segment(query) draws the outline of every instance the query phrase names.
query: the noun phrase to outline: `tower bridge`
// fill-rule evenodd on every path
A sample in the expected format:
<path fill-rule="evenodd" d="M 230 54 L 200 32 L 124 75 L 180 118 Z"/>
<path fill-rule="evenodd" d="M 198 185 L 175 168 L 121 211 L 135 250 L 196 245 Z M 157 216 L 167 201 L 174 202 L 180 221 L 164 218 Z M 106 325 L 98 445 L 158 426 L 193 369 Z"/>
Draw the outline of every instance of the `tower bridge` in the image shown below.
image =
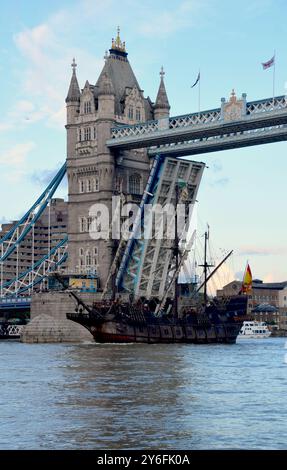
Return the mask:
<path fill-rule="evenodd" d="M 175 157 L 188 156 L 287 140 L 287 103 L 285 95 L 249 102 L 245 93 L 239 99 L 233 90 L 229 99 L 221 98 L 221 106 L 215 109 L 172 117 L 164 81 L 164 71 L 160 71 L 160 84 L 155 102 L 144 96 L 128 60 L 125 44 L 120 40 L 119 31 L 105 59 L 105 65 L 95 85 L 86 82 L 84 88 L 80 89 L 76 73 L 76 62 L 72 63 L 72 76 L 66 100 L 67 108 L 67 160 L 59 172 L 21 220 L 0 238 L 1 297 L 6 298 L 26 294 L 32 295 L 34 287 L 39 285 L 51 273 L 67 262 L 67 272 L 82 275 L 97 271 L 102 288 L 107 284 L 117 247 L 113 240 L 94 240 L 89 236 L 92 219 L 90 208 L 97 203 L 104 204 L 111 210 L 112 195 L 122 195 L 125 202 L 145 201 L 149 195 L 149 202 L 173 200 L 177 178 L 185 177 L 190 192 L 188 199 L 194 201 L 205 164 L 198 162 L 183 162 Z M 146 292 L 152 294 L 153 290 L 163 293 L 165 289 L 164 278 L 170 264 L 170 247 L 168 243 L 164 254 L 158 241 L 142 242 L 131 239 L 123 249 L 120 267 L 117 274 L 118 287 L 129 292 L 135 291 L 142 295 Z M 68 209 L 68 233 L 53 247 L 49 247 L 42 259 L 33 260 L 33 230 L 38 219 L 50 202 L 63 177 L 67 172 L 69 190 Z M 23 242 L 29 235 L 32 240 L 30 268 L 22 272 L 19 268 L 20 249 Z M 7 282 L 4 275 L 7 263 L 11 261 L 12 256 L 15 264 L 15 275 Z M 153 284 L 152 274 L 157 272 Z"/>

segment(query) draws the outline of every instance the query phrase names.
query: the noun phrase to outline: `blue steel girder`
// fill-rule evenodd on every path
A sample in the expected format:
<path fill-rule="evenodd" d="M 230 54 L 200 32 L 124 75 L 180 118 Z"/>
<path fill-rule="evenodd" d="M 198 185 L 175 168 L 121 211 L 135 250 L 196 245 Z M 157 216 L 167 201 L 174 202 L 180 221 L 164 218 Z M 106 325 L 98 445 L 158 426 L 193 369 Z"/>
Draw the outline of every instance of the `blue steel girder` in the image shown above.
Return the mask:
<path fill-rule="evenodd" d="M 185 181 L 185 191 L 179 195 L 178 203 L 187 205 L 190 210 L 195 201 L 205 164 L 200 162 L 189 162 L 173 158 L 163 159 L 161 155 L 157 155 L 155 159 L 141 204 L 139 211 L 117 274 L 116 284 L 119 290 L 123 290 L 132 294 L 134 298 L 144 297 L 149 298 L 153 296 L 161 298 L 164 294 L 167 285 L 167 281 L 172 271 L 172 256 L 174 244 L 174 240 L 170 235 L 175 223 L 175 213 L 178 207 L 174 207 L 176 190 L 176 186 L 179 180 Z M 191 212 L 185 214 L 185 229 L 187 229 L 188 220 Z M 145 204 L 151 204 L 153 210 L 143 211 Z M 175 212 L 169 212 L 168 218 L 166 211 L 171 211 L 171 205 Z"/>
<path fill-rule="evenodd" d="M 121 289 L 122 287 L 123 279 L 126 274 L 129 274 L 127 267 L 133 252 L 137 245 L 140 251 L 142 246 L 141 240 L 137 239 L 137 234 L 142 224 L 143 220 L 144 206 L 149 203 L 153 200 L 153 192 L 155 191 L 162 166 L 162 158 L 160 155 L 156 155 L 153 164 L 149 177 L 141 202 L 139 210 L 133 228 L 126 246 L 116 278 L 116 284 L 117 288 Z"/>
<path fill-rule="evenodd" d="M 55 247 L 53 247 L 49 253 L 39 260 L 30 268 L 23 272 L 18 276 L 0 285 L 1 297 L 14 296 L 30 290 L 36 285 L 42 282 L 50 273 L 54 271 L 67 260 L 67 251 L 68 237 L 64 237 Z"/>
<path fill-rule="evenodd" d="M 66 172 L 66 163 L 65 163 L 41 195 L 26 213 L 11 229 L 0 241 L 0 262 L 4 262 L 9 257 L 30 231 L 45 209 L 62 180 Z"/>
<path fill-rule="evenodd" d="M 228 103 L 223 98 L 221 108 L 153 121 L 138 124 L 131 126 L 119 126 L 112 129 L 112 138 L 106 142 L 110 149 L 119 150 L 148 147 L 151 155 L 158 153 L 171 154 L 175 151 L 178 156 L 188 155 L 212 151 L 278 141 L 287 139 L 287 100 L 282 96 L 246 103 L 246 96 L 242 94 L 242 99 L 238 100 L 233 95 Z"/>

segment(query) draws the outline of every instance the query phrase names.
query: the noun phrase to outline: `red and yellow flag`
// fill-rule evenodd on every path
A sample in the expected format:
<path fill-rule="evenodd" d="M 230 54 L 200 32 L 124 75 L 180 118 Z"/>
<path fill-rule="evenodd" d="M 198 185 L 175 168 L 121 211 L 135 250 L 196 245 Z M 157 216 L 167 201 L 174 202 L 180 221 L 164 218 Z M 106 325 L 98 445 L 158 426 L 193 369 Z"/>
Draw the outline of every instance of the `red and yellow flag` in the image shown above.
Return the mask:
<path fill-rule="evenodd" d="M 251 270 L 249 264 L 247 264 L 242 284 L 242 287 L 241 292 L 244 293 L 248 293 L 251 291 L 252 287 L 252 275 Z"/>

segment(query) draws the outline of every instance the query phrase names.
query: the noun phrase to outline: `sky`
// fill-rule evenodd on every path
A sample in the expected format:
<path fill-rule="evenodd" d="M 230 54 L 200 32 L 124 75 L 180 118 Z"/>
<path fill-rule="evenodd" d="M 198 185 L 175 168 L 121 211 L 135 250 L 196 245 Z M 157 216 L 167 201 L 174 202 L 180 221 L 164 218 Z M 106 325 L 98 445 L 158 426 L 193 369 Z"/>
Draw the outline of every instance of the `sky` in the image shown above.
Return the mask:
<path fill-rule="evenodd" d="M 159 72 L 162 64 L 165 70 L 165 80 L 172 116 L 198 111 L 198 87 L 190 88 L 201 70 L 201 110 L 220 107 L 221 96 L 228 98 L 233 87 L 239 98 L 244 91 L 250 101 L 272 96 L 273 67 L 264 71 L 261 64 L 271 58 L 276 50 L 275 95 L 282 95 L 286 93 L 287 73 L 286 20 L 287 0 L 144 0 L 51 0 L 47 2 L 32 0 L 0 0 L 0 196 L 0 223 L 19 218 L 30 206 L 65 160 L 66 152 L 65 118 L 65 100 L 71 75 L 71 60 L 76 57 L 79 85 L 83 88 L 86 80 L 94 84 L 104 64 L 105 51 L 110 48 L 118 24 L 121 29 L 121 39 L 125 41 L 129 60 L 145 95 L 155 100 L 159 83 Z M 262 279 L 267 282 L 287 280 L 287 221 L 285 209 L 287 164 L 286 157 L 287 144 L 283 142 L 260 146 L 201 155 L 192 159 L 204 161 L 207 165 L 199 192 L 197 209 L 201 231 L 208 222 L 213 245 L 218 250 L 234 250 L 231 276 L 241 277 L 248 259 L 254 277 Z M 67 187 L 64 181 L 56 196 L 67 198 Z"/>

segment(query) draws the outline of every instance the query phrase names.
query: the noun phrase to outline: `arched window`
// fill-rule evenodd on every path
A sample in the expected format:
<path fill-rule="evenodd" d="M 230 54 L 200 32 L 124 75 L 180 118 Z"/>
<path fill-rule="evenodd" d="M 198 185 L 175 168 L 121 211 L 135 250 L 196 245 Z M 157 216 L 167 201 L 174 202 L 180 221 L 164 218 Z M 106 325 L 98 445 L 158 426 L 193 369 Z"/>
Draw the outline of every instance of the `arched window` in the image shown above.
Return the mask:
<path fill-rule="evenodd" d="M 87 231 L 90 231 L 92 224 L 92 217 L 88 217 L 87 220 Z"/>
<path fill-rule="evenodd" d="M 129 107 L 128 112 L 128 118 L 132 120 L 133 118 L 133 108 L 131 107 Z"/>
<path fill-rule="evenodd" d="M 82 140 L 82 129 L 80 128 L 78 132 L 78 139 L 80 143 Z"/>
<path fill-rule="evenodd" d="M 89 178 L 87 181 L 87 192 L 91 192 L 92 190 L 91 180 Z"/>
<path fill-rule="evenodd" d="M 93 258 L 93 262 L 94 266 L 97 266 L 98 264 L 98 247 L 94 247 L 93 253 L 94 257 Z"/>
<path fill-rule="evenodd" d="M 98 178 L 94 178 L 93 181 L 93 188 L 94 192 L 98 192 L 99 190 L 99 180 Z"/>
<path fill-rule="evenodd" d="M 139 121 L 141 120 L 141 115 L 140 108 L 136 108 L 136 120 Z"/>
<path fill-rule="evenodd" d="M 130 175 L 129 180 L 129 192 L 132 194 L 141 194 L 141 177 L 139 174 L 135 173 L 135 174 Z"/>
<path fill-rule="evenodd" d="M 86 266 L 89 267 L 91 266 L 92 262 L 91 254 L 89 250 L 86 252 Z"/>
<path fill-rule="evenodd" d="M 83 248 L 80 248 L 79 251 L 79 255 L 82 256 L 84 255 L 84 251 Z"/>
<path fill-rule="evenodd" d="M 84 101 L 84 113 L 86 114 L 91 113 L 91 103 L 90 101 L 86 101 L 85 103 Z"/>
<path fill-rule="evenodd" d="M 85 191 L 85 184 L 84 180 L 80 180 L 79 182 L 80 188 L 80 193 L 84 193 Z"/>
<path fill-rule="evenodd" d="M 84 140 L 87 141 L 91 140 L 91 128 L 89 127 L 85 127 L 84 130 Z"/>
<path fill-rule="evenodd" d="M 81 217 L 80 220 L 80 232 L 86 232 L 86 219 L 85 217 Z"/>

